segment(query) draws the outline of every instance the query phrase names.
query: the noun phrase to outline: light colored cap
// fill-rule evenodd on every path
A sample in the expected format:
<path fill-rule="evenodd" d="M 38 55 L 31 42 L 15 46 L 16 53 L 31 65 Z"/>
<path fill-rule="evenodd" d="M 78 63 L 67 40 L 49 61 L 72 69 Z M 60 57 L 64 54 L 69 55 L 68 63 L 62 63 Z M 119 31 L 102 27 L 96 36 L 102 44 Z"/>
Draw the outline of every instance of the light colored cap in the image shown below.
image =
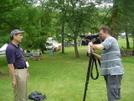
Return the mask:
<path fill-rule="evenodd" d="M 24 33 L 24 31 L 20 31 L 19 29 L 15 29 L 10 33 L 10 37 L 11 37 L 19 33 Z"/>

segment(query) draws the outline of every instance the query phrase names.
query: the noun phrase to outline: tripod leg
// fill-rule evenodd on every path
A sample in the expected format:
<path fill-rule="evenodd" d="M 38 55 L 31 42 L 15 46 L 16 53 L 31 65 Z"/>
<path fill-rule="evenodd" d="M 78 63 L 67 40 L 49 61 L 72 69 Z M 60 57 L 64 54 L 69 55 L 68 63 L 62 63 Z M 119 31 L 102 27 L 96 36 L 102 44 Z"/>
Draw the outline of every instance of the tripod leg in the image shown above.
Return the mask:
<path fill-rule="evenodd" d="M 91 73 L 91 67 L 92 59 L 91 57 L 89 61 L 88 68 L 86 77 L 85 88 L 84 92 L 83 101 L 87 100 L 86 99 L 86 93 L 88 88 L 89 80 Z"/>

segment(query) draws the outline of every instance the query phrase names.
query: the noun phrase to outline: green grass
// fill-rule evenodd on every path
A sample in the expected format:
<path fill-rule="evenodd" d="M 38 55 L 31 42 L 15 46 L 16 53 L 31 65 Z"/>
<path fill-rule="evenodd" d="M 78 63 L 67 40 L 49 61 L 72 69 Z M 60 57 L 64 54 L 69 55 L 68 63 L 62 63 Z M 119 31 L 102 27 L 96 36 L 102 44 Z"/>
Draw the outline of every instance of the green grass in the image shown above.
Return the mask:
<path fill-rule="evenodd" d="M 65 55 L 60 52 L 56 52 L 55 51 L 54 56 L 49 56 L 49 52 L 45 50 L 45 54 L 42 56 L 43 60 L 37 61 L 28 60 L 30 65 L 29 70 L 30 76 L 28 84 L 29 86 L 28 94 L 29 94 L 34 91 L 38 91 L 47 96 L 47 101 L 82 101 L 83 97 L 85 84 L 87 69 L 89 59 L 86 55 L 87 47 L 81 46 L 83 47 L 77 47 L 79 48 L 80 58 L 76 60 L 73 47 L 69 47 L 65 48 Z M 123 77 L 122 83 L 122 87 L 121 91 L 122 95 L 122 100 L 120 101 L 133 101 L 134 97 L 134 86 L 133 88 L 134 82 L 134 75 L 133 77 L 134 72 L 133 61 L 134 57 L 122 57 L 123 65 L 125 68 L 125 73 Z M 13 91 L 12 93 L 13 88 L 11 86 L 11 81 L 8 75 L 8 70 L 6 61 L 5 57 L 0 57 L 0 70 L 2 74 L 0 72 L 0 101 L 13 101 Z M 86 101 L 106 101 L 107 98 L 106 93 L 105 82 L 102 75 L 97 80 L 93 80 L 91 79 L 90 78 L 87 92 Z"/>

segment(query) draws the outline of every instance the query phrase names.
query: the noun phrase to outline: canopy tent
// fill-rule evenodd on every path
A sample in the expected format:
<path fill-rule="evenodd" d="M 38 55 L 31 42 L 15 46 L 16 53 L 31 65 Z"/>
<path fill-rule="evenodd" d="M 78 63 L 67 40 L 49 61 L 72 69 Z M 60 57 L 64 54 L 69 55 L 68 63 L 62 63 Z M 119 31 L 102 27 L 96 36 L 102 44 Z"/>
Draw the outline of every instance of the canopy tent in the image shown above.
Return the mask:
<path fill-rule="evenodd" d="M 0 54 L 5 54 L 6 49 L 8 45 L 7 43 L 3 45 L 0 49 Z"/>

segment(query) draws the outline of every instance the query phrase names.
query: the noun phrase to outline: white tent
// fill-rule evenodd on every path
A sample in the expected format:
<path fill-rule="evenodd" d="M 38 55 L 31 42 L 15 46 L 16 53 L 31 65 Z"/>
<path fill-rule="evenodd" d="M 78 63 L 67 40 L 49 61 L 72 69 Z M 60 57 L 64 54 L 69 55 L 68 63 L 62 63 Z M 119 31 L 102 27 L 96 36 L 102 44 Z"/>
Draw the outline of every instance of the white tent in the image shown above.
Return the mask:
<path fill-rule="evenodd" d="M 0 49 L 0 54 L 5 54 L 6 49 L 8 45 L 7 43 L 3 45 Z"/>
<path fill-rule="evenodd" d="M 47 43 L 51 45 L 46 45 L 46 48 L 49 49 L 55 48 L 61 46 L 61 43 L 59 43 L 51 37 L 49 37 L 46 42 Z"/>

